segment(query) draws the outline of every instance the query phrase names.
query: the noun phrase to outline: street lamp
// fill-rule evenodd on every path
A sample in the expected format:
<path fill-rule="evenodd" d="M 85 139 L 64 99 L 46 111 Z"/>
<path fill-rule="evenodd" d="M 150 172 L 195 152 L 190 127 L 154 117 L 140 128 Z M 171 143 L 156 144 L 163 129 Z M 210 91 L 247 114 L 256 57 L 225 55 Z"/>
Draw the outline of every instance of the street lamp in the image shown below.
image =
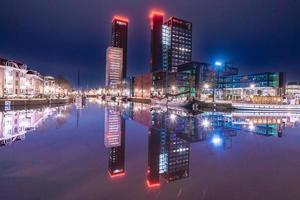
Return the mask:
<path fill-rule="evenodd" d="M 215 90 L 216 86 L 219 82 L 219 75 L 220 71 L 223 66 L 223 63 L 220 61 L 216 61 L 215 64 L 215 69 L 217 73 L 217 80 L 214 81 L 213 94 L 213 102 L 215 102 Z"/>

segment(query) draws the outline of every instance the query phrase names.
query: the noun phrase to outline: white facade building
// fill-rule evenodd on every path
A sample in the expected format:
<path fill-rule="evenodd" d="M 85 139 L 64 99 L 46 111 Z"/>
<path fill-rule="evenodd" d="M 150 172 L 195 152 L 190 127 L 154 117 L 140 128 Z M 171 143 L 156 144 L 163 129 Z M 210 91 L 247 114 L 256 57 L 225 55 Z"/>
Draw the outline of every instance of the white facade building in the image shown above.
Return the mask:
<path fill-rule="evenodd" d="M 106 53 L 106 86 L 112 86 L 121 82 L 122 80 L 122 76 L 123 58 L 123 50 L 122 48 L 114 47 L 108 47 Z"/>
<path fill-rule="evenodd" d="M 66 92 L 56 84 L 54 77 L 46 76 L 44 77 L 36 71 L 28 69 L 27 65 L 13 61 L 11 61 L 6 59 L 0 58 L 0 98 L 30 98 L 46 96 L 51 97 L 57 97 L 62 93 Z"/>

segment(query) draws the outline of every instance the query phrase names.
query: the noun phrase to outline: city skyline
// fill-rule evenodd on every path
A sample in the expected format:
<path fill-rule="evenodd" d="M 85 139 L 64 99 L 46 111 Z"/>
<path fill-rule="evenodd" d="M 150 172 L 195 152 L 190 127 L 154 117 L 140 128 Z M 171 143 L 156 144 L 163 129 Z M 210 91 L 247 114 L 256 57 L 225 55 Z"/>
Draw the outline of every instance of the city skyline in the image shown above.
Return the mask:
<path fill-rule="evenodd" d="M 128 75 L 141 74 L 149 70 L 150 48 L 150 28 L 149 13 L 151 9 L 163 10 L 166 14 L 165 19 L 175 16 L 193 23 L 193 60 L 198 61 L 211 62 L 215 60 L 230 61 L 242 70 L 240 74 L 246 74 L 250 72 L 275 71 L 287 71 L 287 80 L 300 80 L 297 67 L 299 62 L 300 40 L 297 36 L 300 32 L 299 21 L 299 2 L 293 1 L 266 1 L 257 3 L 231 1 L 231 3 L 204 2 L 191 1 L 184 3 L 174 1 L 172 4 L 166 2 L 156 3 L 147 1 L 142 5 L 134 6 L 134 1 L 126 3 L 111 2 L 106 4 L 99 2 L 88 2 L 84 5 L 80 2 L 69 3 L 65 1 L 60 4 L 53 3 L 52 7 L 45 2 L 27 2 L 23 9 L 27 12 L 18 10 L 22 3 L 11 1 L 7 9 L 0 14 L 0 22 L 3 26 L 0 36 L 3 40 L 0 49 L 0 56 L 27 64 L 43 74 L 57 75 L 62 74 L 72 81 L 73 85 L 76 86 L 77 75 L 76 71 L 80 69 L 82 76 L 82 86 L 96 87 L 104 85 L 105 75 L 105 55 L 106 47 L 110 44 L 111 24 L 112 17 L 116 14 L 124 15 L 129 18 L 128 49 Z M 90 9 L 89 13 L 82 16 L 78 10 L 81 4 L 81 9 Z M 35 6 L 39 8 L 36 13 L 31 12 Z M 4 6 L 9 3 L 4 1 Z M 57 15 L 54 13 L 58 9 Z M 11 12 L 16 14 L 11 16 Z M 40 18 L 35 17 L 40 14 Z M 200 8 L 201 12 L 197 12 Z"/>

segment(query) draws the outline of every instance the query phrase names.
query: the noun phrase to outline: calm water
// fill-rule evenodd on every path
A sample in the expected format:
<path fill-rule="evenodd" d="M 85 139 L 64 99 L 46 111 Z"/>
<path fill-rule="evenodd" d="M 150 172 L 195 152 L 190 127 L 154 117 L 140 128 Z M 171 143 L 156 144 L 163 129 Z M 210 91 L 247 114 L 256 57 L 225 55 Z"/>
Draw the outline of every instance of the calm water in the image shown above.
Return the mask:
<path fill-rule="evenodd" d="M 147 105 L 138 104 L 106 105 L 102 102 L 94 100 L 84 108 L 78 109 L 73 105 L 59 107 L 0 112 L 0 139 L 0 199 L 99 199 L 103 200 L 122 199 L 206 199 L 210 200 L 221 199 L 240 200 L 259 199 L 300 200 L 300 134 L 299 129 L 300 113 L 277 113 L 241 112 L 225 113 L 207 112 L 194 115 L 186 111 L 162 108 L 151 108 Z"/>

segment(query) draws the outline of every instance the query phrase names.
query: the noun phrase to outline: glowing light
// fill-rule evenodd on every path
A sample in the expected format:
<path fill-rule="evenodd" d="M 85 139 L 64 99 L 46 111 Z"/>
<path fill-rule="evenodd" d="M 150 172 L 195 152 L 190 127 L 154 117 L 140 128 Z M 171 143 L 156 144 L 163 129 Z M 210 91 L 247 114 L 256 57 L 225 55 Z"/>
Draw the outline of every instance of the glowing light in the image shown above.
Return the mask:
<path fill-rule="evenodd" d="M 155 187 L 159 187 L 160 185 L 160 183 L 151 183 L 148 179 L 146 182 L 148 187 L 151 188 Z"/>
<path fill-rule="evenodd" d="M 129 21 L 129 19 L 128 18 L 123 16 L 115 15 L 112 20 L 112 22 L 116 21 L 120 21 L 128 23 Z"/>
<path fill-rule="evenodd" d="M 206 128 L 210 126 L 210 121 L 208 119 L 204 119 L 202 122 L 202 126 Z"/>
<path fill-rule="evenodd" d="M 172 121 L 176 120 L 176 115 L 172 113 L 170 116 L 170 118 Z"/>
<path fill-rule="evenodd" d="M 163 16 L 165 15 L 165 13 L 161 11 L 153 10 L 151 10 L 149 17 L 152 18 L 156 15 Z"/>
<path fill-rule="evenodd" d="M 215 64 L 217 66 L 222 66 L 223 65 L 222 62 L 218 61 L 216 61 Z"/>
<path fill-rule="evenodd" d="M 220 136 L 216 135 L 214 135 L 212 139 L 212 141 L 211 141 L 214 146 L 220 146 L 222 143 L 222 138 Z"/>
<path fill-rule="evenodd" d="M 111 172 L 108 172 L 108 173 L 111 179 L 112 178 L 113 178 L 125 176 L 125 172 L 123 172 L 115 174 L 111 174 Z"/>
<path fill-rule="evenodd" d="M 254 127 L 253 123 L 250 123 L 249 125 L 249 129 L 250 131 L 254 131 L 255 129 L 255 125 Z"/>
<path fill-rule="evenodd" d="M 255 88 L 255 84 L 250 84 L 250 88 L 253 89 Z"/>
<path fill-rule="evenodd" d="M 177 87 L 173 86 L 171 87 L 174 92 L 176 89 L 176 88 Z"/>
<path fill-rule="evenodd" d="M 209 84 L 205 83 L 207 84 L 204 84 L 204 88 L 207 89 L 209 89 Z"/>

